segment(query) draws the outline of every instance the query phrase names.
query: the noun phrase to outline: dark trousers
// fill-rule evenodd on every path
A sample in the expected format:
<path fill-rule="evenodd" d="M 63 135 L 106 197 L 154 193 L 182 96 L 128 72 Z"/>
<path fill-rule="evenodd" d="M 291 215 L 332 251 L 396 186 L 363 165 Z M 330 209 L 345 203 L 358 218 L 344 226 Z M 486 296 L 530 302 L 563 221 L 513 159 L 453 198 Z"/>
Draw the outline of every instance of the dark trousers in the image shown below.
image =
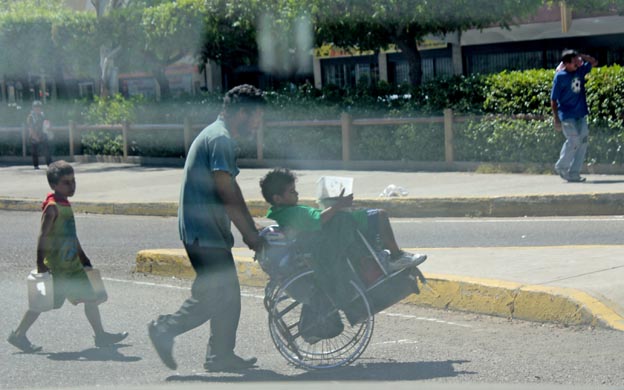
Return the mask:
<path fill-rule="evenodd" d="M 192 245 L 185 244 L 185 248 L 197 276 L 191 288 L 191 297 L 187 299 L 176 313 L 165 317 L 164 321 L 167 327 L 167 331 L 175 335 L 181 334 L 197 327 L 210 320 L 211 334 L 207 352 L 207 359 L 232 354 L 234 350 L 237 329 L 239 321 L 241 308 L 240 287 L 233 257 L 230 250 L 199 247 L 197 241 Z"/>
<path fill-rule="evenodd" d="M 35 142 L 31 142 L 31 153 L 32 157 L 33 165 L 36 169 L 39 165 L 39 152 L 42 152 L 46 160 L 46 165 L 50 165 L 52 161 L 51 156 L 50 147 L 48 141 Z"/>

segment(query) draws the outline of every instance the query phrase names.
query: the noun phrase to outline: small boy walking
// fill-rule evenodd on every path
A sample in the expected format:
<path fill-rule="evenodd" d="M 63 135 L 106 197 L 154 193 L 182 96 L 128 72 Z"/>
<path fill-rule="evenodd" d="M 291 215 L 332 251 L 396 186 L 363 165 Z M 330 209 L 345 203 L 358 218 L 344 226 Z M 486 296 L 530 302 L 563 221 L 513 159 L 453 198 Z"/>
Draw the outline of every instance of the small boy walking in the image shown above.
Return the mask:
<path fill-rule="evenodd" d="M 84 252 L 77 237 L 73 212 L 68 198 L 74 195 L 76 187 L 73 168 L 69 163 L 60 160 L 50 164 L 47 171 L 47 179 L 53 193 L 48 194 L 42 206 L 43 211 L 40 232 L 37 245 L 37 269 L 39 273 L 49 272 L 53 275 L 54 287 L 54 308 L 59 309 L 67 298 L 72 304 L 84 303 L 84 309 L 86 317 L 94 331 L 96 347 L 104 347 L 120 342 L 128 336 L 127 332 L 117 333 L 109 333 L 104 331 L 98 307 L 97 297 L 84 269 L 92 266 L 91 262 Z M 26 336 L 27 332 L 38 318 L 41 313 L 28 309 L 25 314 L 17 329 L 10 334 L 7 341 L 14 346 L 24 352 L 31 353 L 40 351 L 42 347 L 31 344 Z"/>

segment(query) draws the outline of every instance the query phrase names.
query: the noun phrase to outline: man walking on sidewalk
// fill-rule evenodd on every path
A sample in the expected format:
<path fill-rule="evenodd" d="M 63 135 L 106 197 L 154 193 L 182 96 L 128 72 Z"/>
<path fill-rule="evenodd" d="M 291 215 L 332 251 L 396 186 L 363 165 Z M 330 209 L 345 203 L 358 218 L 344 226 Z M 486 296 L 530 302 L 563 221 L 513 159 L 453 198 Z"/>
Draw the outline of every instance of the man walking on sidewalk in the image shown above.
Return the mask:
<path fill-rule="evenodd" d="M 172 352 L 175 337 L 203 324 L 210 320 L 211 334 L 204 366 L 208 371 L 230 371 L 250 368 L 255 364 L 256 358 L 244 359 L 234 354 L 235 342 L 241 307 L 240 288 L 232 252 L 234 240 L 231 231 L 231 222 L 235 223 L 249 249 L 258 249 L 261 241 L 238 184 L 235 178 L 239 172 L 236 162 L 237 145 L 233 139 L 252 134 L 261 124 L 265 100 L 261 91 L 250 85 L 242 85 L 232 89 L 225 95 L 222 112 L 216 121 L 201 132 L 191 145 L 185 165 L 178 212 L 179 232 L 191 263 L 197 275 L 191 289 L 191 295 L 176 313 L 159 317 L 148 325 L 149 336 L 163 363 L 172 370 L 177 367 Z"/>
<path fill-rule="evenodd" d="M 39 170 L 39 156 L 41 152 L 44 155 L 46 163 L 49 167 L 52 161 L 50 144 L 48 136 L 44 130 L 45 117 L 42 111 L 42 102 L 36 99 L 32 104 L 32 109 L 27 118 L 26 122 L 26 126 L 28 130 L 28 137 L 30 141 L 32 158 L 34 169 Z"/>
<path fill-rule="evenodd" d="M 592 67 L 597 66 L 597 61 L 589 55 L 580 54 L 573 50 L 565 50 L 562 54 L 562 62 L 557 69 L 554 79 L 551 94 L 551 106 L 554 117 L 554 126 L 556 131 L 563 131 L 566 140 L 561 150 L 559 159 L 555 165 L 555 169 L 561 178 L 569 182 L 583 182 L 586 180 L 580 174 L 588 144 L 588 136 L 589 132 L 587 122 L 588 109 L 586 100 L 585 85 L 585 75 L 591 71 Z"/>

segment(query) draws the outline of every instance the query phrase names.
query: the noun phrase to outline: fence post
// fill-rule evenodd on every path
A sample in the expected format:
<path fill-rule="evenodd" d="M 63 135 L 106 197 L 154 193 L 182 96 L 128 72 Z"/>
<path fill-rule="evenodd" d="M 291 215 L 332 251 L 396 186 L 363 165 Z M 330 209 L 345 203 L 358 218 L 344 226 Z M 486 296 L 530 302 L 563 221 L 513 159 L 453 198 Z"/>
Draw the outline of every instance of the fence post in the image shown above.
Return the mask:
<path fill-rule="evenodd" d="M 75 121 L 71 120 L 69 122 L 69 151 L 70 161 L 74 161 L 75 159 L 75 147 L 74 140 L 76 129 Z"/>
<path fill-rule="evenodd" d="M 448 163 L 454 163 L 454 157 L 453 124 L 453 109 L 444 109 L 444 130 L 445 152 L 445 161 Z"/>
<path fill-rule="evenodd" d="M 130 125 L 128 121 L 124 121 L 122 125 L 122 129 L 123 149 L 123 157 L 124 161 L 127 161 L 128 157 L 128 133 Z"/>
<path fill-rule="evenodd" d="M 188 156 L 188 154 L 190 147 L 192 139 L 192 135 L 191 133 L 192 131 L 190 119 L 189 117 L 185 117 L 184 120 L 184 128 L 183 132 L 184 140 L 185 156 Z"/>
<path fill-rule="evenodd" d="M 27 130 L 27 125 L 24 125 L 22 128 L 22 157 L 26 157 L 27 155 L 27 134 L 26 136 Z"/>
<path fill-rule="evenodd" d="M 264 135 L 264 131 L 265 123 L 263 119 L 257 131 L 256 142 L 257 156 L 257 160 L 262 162 L 263 158 L 263 153 Z"/>
<path fill-rule="evenodd" d="M 341 115 L 342 142 L 342 161 L 350 161 L 351 142 L 352 122 L 352 117 L 350 114 L 343 112 Z"/>

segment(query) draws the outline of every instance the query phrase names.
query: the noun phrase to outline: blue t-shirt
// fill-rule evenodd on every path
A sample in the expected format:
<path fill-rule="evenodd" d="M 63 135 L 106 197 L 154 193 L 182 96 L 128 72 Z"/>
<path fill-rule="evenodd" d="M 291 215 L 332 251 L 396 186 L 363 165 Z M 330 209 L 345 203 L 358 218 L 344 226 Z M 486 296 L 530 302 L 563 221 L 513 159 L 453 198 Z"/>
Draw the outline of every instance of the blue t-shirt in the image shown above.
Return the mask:
<path fill-rule="evenodd" d="M 568 72 L 564 70 L 557 72 L 554 77 L 553 86 L 551 92 L 551 100 L 557 101 L 559 119 L 561 120 L 582 118 L 588 114 L 588 110 L 585 91 L 585 75 L 591 71 L 592 67 L 589 62 L 585 62 L 574 72 Z"/>
<path fill-rule="evenodd" d="M 236 164 L 236 144 L 225 127 L 223 120 L 220 116 L 215 122 L 204 129 L 193 142 L 189 150 L 184 169 L 184 175 L 180 195 L 178 214 L 179 233 L 182 241 L 187 244 L 192 244 L 197 239 L 201 247 L 231 249 L 234 243 L 234 239 L 231 230 L 231 221 L 227 214 L 222 200 L 218 194 L 212 172 L 221 171 L 229 173 L 233 181 L 240 171 Z"/>

